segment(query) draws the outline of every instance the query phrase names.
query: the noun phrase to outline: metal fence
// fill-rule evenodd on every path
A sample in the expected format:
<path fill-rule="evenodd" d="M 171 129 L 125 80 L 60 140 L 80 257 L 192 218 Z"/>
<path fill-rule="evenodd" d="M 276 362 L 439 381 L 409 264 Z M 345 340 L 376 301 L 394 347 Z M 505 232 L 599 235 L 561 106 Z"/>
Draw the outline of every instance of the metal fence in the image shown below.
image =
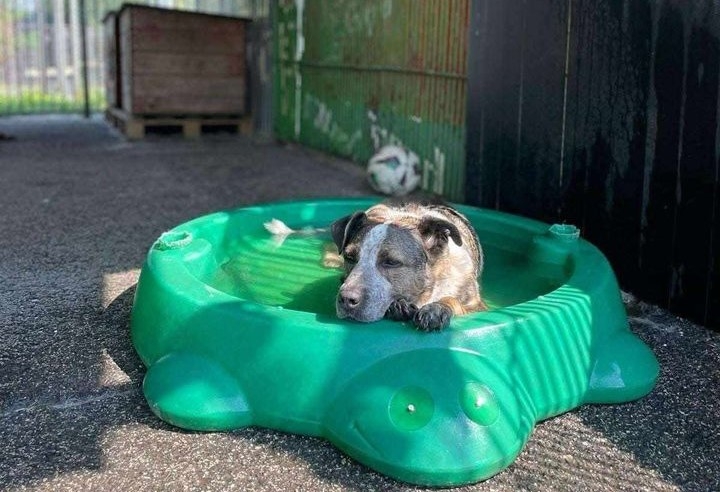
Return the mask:
<path fill-rule="evenodd" d="M 442 194 L 453 200 L 462 200 L 464 191 L 464 137 L 465 129 L 467 28 L 469 16 L 469 0 L 279 0 L 275 14 L 275 130 L 278 137 L 364 162 L 383 144 L 399 144 L 414 151 L 421 159 L 423 170 L 423 188 Z"/>
<path fill-rule="evenodd" d="M 0 0 L 0 116 L 12 114 L 64 112 L 81 112 L 87 103 L 91 112 L 104 108 L 104 73 L 102 19 L 108 11 L 118 9 L 123 0 Z M 247 17 L 266 16 L 268 1 L 258 0 L 134 0 L 132 3 L 202 12 Z M 83 88 L 85 67 L 87 75 L 87 100 Z M 83 51 L 83 33 L 86 47 Z"/>

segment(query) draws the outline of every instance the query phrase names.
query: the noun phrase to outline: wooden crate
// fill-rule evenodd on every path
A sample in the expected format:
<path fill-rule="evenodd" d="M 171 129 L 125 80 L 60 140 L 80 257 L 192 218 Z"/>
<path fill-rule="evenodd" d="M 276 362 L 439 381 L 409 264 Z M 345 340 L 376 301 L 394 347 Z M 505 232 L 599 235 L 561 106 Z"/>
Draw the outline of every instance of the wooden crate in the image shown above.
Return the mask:
<path fill-rule="evenodd" d="M 117 12 L 111 11 L 106 14 L 103 20 L 103 26 L 105 70 L 104 76 L 105 80 L 105 96 L 107 108 L 118 108 L 122 107 L 122 94 L 120 80 L 120 52 L 119 47 L 118 24 L 119 19 Z"/>
<path fill-rule="evenodd" d="M 237 116 L 245 114 L 247 105 L 246 32 L 248 20 L 222 16 L 195 13 L 124 4 L 119 14 L 119 36 L 122 109 L 130 115 L 170 115 L 177 116 L 228 115 Z"/>

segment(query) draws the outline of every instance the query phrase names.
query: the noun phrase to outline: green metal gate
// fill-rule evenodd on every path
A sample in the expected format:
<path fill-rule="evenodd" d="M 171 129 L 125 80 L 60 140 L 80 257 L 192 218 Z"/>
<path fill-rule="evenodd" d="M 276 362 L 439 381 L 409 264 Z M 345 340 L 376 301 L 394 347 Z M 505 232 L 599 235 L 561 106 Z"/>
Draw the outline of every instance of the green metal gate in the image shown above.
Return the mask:
<path fill-rule="evenodd" d="M 363 162 L 384 144 L 399 144 L 417 153 L 423 165 L 423 188 L 443 195 L 452 200 L 462 200 L 464 192 L 464 165 L 467 31 L 469 16 L 469 2 L 464 0 L 279 0 L 275 12 L 275 130 L 278 137 Z"/>

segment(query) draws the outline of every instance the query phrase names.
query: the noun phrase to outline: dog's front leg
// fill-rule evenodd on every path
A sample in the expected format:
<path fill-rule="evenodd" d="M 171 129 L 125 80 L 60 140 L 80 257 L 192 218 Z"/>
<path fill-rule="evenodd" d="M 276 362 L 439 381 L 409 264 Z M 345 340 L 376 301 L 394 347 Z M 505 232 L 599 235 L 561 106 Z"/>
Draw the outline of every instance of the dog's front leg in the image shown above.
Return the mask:
<path fill-rule="evenodd" d="M 413 323 L 419 330 L 428 332 L 441 330 L 449 325 L 451 319 L 454 314 L 465 314 L 466 310 L 458 300 L 452 297 L 445 297 L 438 301 L 427 304 L 421 307 L 416 313 L 413 318 Z"/>
<path fill-rule="evenodd" d="M 414 304 L 404 299 L 399 299 L 394 301 L 393 301 L 386 312 L 385 317 L 395 321 L 408 321 L 412 320 L 418 311 L 418 307 Z"/>

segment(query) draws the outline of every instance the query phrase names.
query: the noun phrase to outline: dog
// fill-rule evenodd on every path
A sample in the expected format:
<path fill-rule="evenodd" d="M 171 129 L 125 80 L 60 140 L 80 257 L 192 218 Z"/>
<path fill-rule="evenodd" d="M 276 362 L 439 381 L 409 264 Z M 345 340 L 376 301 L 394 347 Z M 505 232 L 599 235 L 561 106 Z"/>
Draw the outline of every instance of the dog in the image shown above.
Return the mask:
<path fill-rule="evenodd" d="M 370 322 L 385 318 L 401 321 L 411 321 L 417 329 L 428 332 L 440 330 L 448 326 L 452 316 L 488 309 L 481 296 L 479 281 L 484 265 L 483 251 L 473 227 L 463 215 L 447 205 L 409 202 L 397 204 L 382 203 L 344 217 L 333 223 L 330 228 L 333 241 L 344 261 L 345 275 L 336 300 L 336 311 L 339 318 L 348 318 L 363 322 Z"/>

